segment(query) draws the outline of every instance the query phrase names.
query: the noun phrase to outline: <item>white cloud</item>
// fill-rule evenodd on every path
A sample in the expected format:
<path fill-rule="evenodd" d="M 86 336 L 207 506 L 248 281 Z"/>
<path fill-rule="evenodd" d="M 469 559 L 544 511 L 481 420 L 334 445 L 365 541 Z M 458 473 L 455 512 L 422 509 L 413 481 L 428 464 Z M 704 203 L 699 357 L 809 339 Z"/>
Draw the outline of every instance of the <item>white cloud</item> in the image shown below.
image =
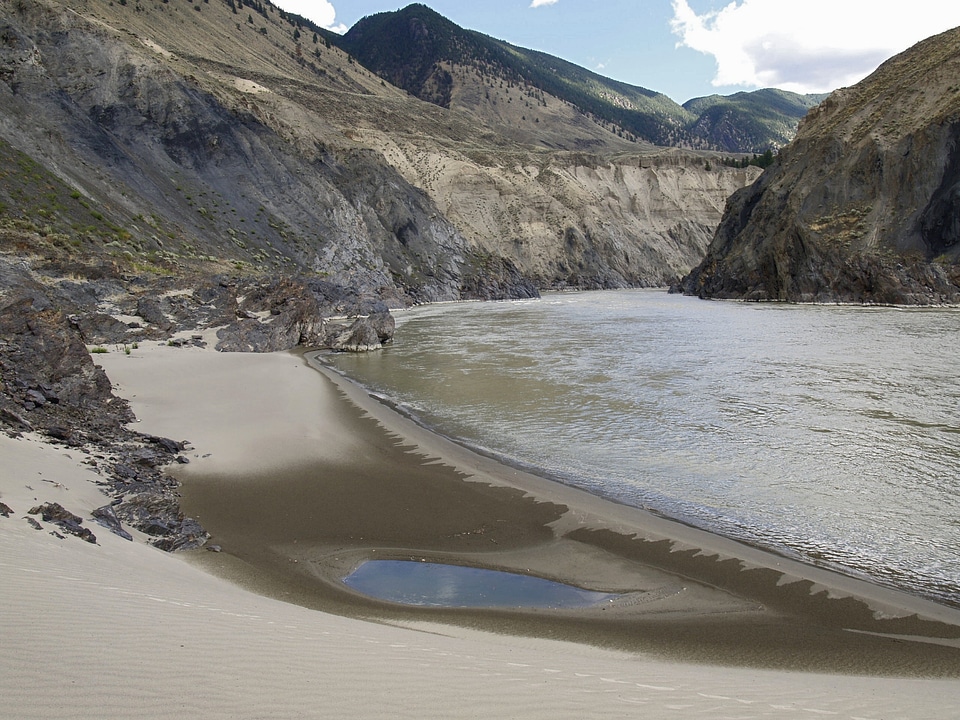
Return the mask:
<path fill-rule="evenodd" d="M 535 8 L 557 4 L 558 0 L 532 0 L 530 7 Z"/>
<path fill-rule="evenodd" d="M 340 34 L 345 33 L 348 29 L 345 25 L 336 23 L 336 12 L 334 6 L 326 0 L 281 0 L 276 4 L 287 12 L 299 15 L 314 22 L 321 27 Z"/>
<path fill-rule="evenodd" d="M 713 56 L 717 63 L 716 86 L 775 87 L 798 92 L 822 92 L 853 84 L 872 72 L 881 62 L 927 37 L 960 25 L 960 4 L 931 0 L 880 3 L 875 0 L 805 0 L 801 3 L 778 0 L 733 0 L 719 11 L 697 14 L 685 0 L 672 0 L 674 15 L 671 23 L 674 33 L 680 37 L 678 44 Z"/>

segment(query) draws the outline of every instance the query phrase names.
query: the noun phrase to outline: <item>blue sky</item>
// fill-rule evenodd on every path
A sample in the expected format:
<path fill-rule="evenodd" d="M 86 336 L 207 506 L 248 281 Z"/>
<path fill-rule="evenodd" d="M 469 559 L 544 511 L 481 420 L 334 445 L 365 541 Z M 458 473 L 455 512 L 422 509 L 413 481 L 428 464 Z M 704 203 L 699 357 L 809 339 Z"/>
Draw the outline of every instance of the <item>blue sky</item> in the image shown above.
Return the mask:
<path fill-rule="evenodd" d="M 713 93 L 725 94 L 762 87 L 778 87 L 799 92 L 825 92 L 859 81 L 888 58 L 924 38 L 960 24 L 960 3 L 937 0 L 801 0 L 507 0 L 424 0 L 427 5 L 458 24 L 520 46 L 546 52 L 621 81 L 665 93 L 678 102 Z M 396 10 L 409 3 L 392 0 L 274 0 L 280 7 L 312 19 L 320 25 L 343 32 L 365 15 Z"/>

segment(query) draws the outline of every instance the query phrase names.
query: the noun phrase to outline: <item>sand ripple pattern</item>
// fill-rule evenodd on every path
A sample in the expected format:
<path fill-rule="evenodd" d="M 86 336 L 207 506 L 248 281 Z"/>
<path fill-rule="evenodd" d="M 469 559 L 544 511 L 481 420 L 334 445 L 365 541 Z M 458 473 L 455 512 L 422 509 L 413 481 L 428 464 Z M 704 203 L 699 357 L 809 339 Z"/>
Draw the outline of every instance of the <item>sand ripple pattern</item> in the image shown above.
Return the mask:
<path fill-rule="evenodd" d="M 393 627 L 337 617 L 254 595 L 204 573 L 180 559 L 109 536 L 96 547 L 73 539 L 59 540 L 14 518 L 0 520 L 0 716 L 4 718 L 270 718 L 348 717 L 357 718 L 639 718 L 749 718 L 818 717 L 876 720 L 883 718 L 942 718 L 946 709 L 960 707 L 960 682 L 836 677 L 679 665 L 564 643 L 493 636 L 448 627 Z"/>

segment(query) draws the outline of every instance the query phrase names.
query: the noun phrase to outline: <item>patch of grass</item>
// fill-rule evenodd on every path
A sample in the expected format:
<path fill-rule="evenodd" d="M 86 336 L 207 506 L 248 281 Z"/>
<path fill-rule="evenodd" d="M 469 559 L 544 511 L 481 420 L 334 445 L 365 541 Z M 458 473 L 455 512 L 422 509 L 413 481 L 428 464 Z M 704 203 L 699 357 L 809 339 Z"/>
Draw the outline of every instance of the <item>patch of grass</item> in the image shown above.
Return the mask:
<path fill-rule="evenodd" d="M 174 274 L 173 270 L 156 264 L 148 260 L 133 260 L 131 263 L 131 268 L 138 273 L 150 274 L 162 276 L 171 276 Z"/>

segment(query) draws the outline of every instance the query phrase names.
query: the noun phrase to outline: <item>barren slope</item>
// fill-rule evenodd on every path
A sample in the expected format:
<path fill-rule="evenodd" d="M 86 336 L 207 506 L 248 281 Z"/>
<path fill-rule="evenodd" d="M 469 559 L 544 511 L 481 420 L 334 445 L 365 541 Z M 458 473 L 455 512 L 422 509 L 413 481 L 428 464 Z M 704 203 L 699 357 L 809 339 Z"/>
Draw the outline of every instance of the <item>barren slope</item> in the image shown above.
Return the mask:
<path fill-rule="evenodd" d="M 709 297 L 743 297 L 757 299 L 931 304 L 960 302 L 960 200 L 960 82 L 960 28 L 926 40 L 888 62 L 856 86 L 833 93 L 802 122 L 797 139 L 780 154 L 779 161 L 754 184 L 733 197 L 705 261 L 684 281 L 685 291 Z"/>
<path fill-rule="evenodd" d="M 101 250 L 119 261 L 135 259 L 169 267 L 208 262 L 245 271 L 311 272 L 382 295 L 393 303 L 458 297 L 482 289 L 482 297 L 527 293 L 524 277 L 542 287 L 594 287 L 663 284 L 690 270 L 702 253 L 726 196 L 749 179 L 743 171 L 707 169 L 705 157 L 633 145 L 630 152 L 583 154 L 531 148 L 522 132 L 506 133 L 477 123 L 470 113 L 448 110 L 414 99 L 379 79 L 270 4 L 231 5 L 223 0 L 115 3 L 104 0 L 5 0 L 0 4 L 5 42 L 0 50 L 0 139 L 55 174 L 116 232 L 97 241 L 54 206 L 41 216 L 10 196 L 6 216 L 77 236 L 86 251 Z M 629 147 L 607 132 L 613 147 Z"/>

